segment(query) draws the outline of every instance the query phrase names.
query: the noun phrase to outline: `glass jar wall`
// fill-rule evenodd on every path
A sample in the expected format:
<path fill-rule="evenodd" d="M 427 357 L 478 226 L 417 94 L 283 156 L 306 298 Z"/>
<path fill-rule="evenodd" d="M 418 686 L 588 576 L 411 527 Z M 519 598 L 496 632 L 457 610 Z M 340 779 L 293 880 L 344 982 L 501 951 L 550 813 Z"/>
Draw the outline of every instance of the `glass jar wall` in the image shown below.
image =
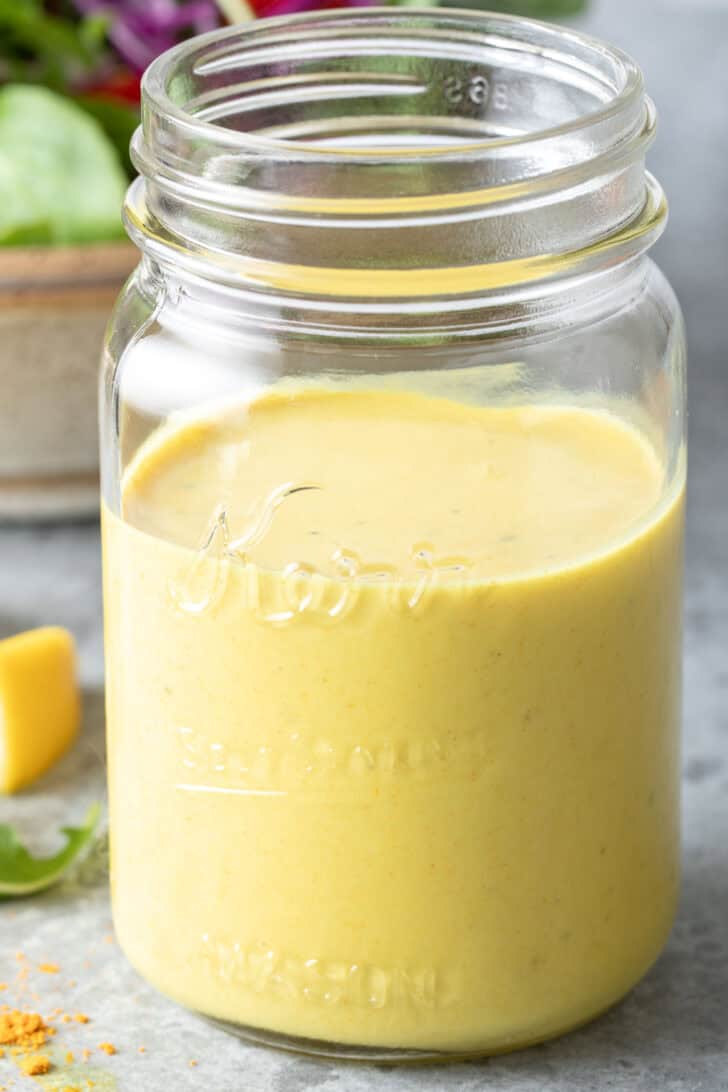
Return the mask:
<path fill-rule="evenodd" d="M 107 687 L 114 910 L 119 939 L 136 968 L 170 997 L 255 1039 L 310 1052 L 392 1060 L 472 1055 L 522 1046 L 572 1028 L 619 1000 L 656 959 L 670 928 L 678 889 L 681 563 L 685 463 L 683 334 L 675 297 L 646 252 L 666 219 L 662 193 L 643 165 L 655 120 L 637 68 L 619 52 L 573 33 L 522 20 L 444 11 L 373 9 L 274 20 L 203 37 L 166 53 L 145 76 L 143 125 L 133 147 L 141 178 L 129 191 L 126 223 L 143 256 L 113 316 L 104 360 L 102 441 Z"/>

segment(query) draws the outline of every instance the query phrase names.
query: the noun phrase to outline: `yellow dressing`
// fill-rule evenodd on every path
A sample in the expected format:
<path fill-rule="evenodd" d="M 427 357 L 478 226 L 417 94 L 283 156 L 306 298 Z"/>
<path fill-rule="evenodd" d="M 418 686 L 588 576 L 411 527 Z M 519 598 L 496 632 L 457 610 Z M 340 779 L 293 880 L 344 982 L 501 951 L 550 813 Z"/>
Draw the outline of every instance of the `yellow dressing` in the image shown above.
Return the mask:
<path fill-rule="evenodd" d="M 369 1046 L 474 1052 L 520 1045 L 567 1029 L 616 1001 L 644 973 L 666 940 L 676 900 L 682 482 L 663 498 L 663 467 L 639 434 L 607 414 L 560 407 L 481 408 L 408 393 L 309 391 L 272 394 L 212 419 L 170 424 L 145 443 L 125 475 L 121 518 L 104 510 L 109 744 L 115 919 L 122 945 L 135 965 L 166 994 L 215 1017 L 292 1036 Z"/>

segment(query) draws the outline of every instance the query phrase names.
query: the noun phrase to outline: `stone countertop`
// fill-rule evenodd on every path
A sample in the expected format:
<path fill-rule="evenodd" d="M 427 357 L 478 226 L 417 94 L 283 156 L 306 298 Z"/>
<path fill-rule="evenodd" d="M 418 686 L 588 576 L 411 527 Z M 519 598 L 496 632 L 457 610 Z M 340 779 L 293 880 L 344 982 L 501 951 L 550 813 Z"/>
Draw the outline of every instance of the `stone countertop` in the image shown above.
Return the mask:
<path fill-rule="evenodd" d="M 661 116 L 661 131 L 650 162 L 671 197 L 672 221 L 657 254 L 684 304 L 690 343 L 691 445 L 686 622 L 686 703 L 684 773 L 684 889 L 680 914 L 668 948 L 652 972 L 623 1004 L 589 1027 L 550 1044 L 480 1063 L 414 1070 L 312 1061 L 245 1045 L 160 998 L 130 969 L 113 941 L 103 864 L 91 859 L 78 880 L 38 898 L 0 908 L 0 980 L 11 984 L 0 999 L 15 999 L 18 948 L 31 962 L 58 961 L 58 975 L 32 970 L 22 985 L 27 1000 L 35 992 L 42 1010 L 88 1011 L 93 1023 L 60 1025 L 56 1057 L 110 1040 L 119 1050 L 112 1058 L 98 1052 L 76 1069 L 95 1080 L 95 1092 L 163 1092 L 303 1092 L 308 1089 L 335 1089 L 339 1092 L 452 1092 L 487 1088 L 491 1092 L 549 1092 L 617 1089 L 632 1092 L 724 1092 L 728 1087 L 728 837 L 728 585 L 727 581 L 728 483 L 724 438 L 728 405 L 725 322 L 728 279 L 728 121 L 724 110 L 728 95 L 728 1 L 712 0 L 600 0 L 580 23 L 623 46 L 640 60 Z M 82 743 L 29 795 L 0 803 L 0 820 L 16 823 L 34 846 L 42 846 L 42 832 L 82 815 L 85 803 L 103 795 L 102 638 L 98 529 L 95 525 L 0 530 L 0 634 L 52 621 L 70 626 L 78 638 L 86 700 L 86 727 Z M 19 1089 L 28 1084 L 8 1059 L 0 1060 L 0 1084 Z M 41 1082 L 52 1090 L 75 1084 L 74 1066 Z"/>

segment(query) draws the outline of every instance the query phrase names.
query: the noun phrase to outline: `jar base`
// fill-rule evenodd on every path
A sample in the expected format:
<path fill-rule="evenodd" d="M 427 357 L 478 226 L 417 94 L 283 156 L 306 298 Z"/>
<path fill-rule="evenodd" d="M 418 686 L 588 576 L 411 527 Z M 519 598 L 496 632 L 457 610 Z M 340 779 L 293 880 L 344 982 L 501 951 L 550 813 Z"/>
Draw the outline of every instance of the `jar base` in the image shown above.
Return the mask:
<path fill-rule="evenodd" d="M 301 1056 L 330 1060 L 392 1065 L 434 1065 L 473 1061 L 526 1049 L 573 1032 L 595 1021 L 623 1001 L 625 994 L 582 1019 L 570 1022 L 558 1029 L 504 1045 L 449 1051 L 345 1044 L 288 1035 L 281 1033 L 239 1024 L 200 1014 L 204 1020 L 251 1045 L 272 1048 Z"/>

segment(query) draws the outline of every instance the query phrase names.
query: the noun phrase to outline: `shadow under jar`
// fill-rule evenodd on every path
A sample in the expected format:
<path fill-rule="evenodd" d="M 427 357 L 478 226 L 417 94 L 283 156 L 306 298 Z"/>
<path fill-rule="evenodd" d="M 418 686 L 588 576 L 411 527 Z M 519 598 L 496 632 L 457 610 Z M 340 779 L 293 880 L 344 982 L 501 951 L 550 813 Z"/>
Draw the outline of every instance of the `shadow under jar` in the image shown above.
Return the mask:
<path fill-rule="evenodd" d="M 145 75 L 143 121 L 132 150 L 142 178 L 130 188 L 125 221 L 144 258 L 117 306 L 106 350 L 102 435 L 108 728 L 114 912 L 120 942 L 134 965 L 166 995 L 259 1041 L 311 1053 L 386 1060 L 445 1059 L 511 1049 L 569 1030 L 615 1003 L 648 970 L 668 936 L 678 889 L 682 533 L 685 470 L 683 333 L 676 299 L 646 252 L 664 225 L 665 200 L 643 165 L 655 121 L 638 69 L 624 54 L 570 31 L 506 17 L 443 11 L 374 9 L 279 19 L 203 36 L 164 54 Z"/>

